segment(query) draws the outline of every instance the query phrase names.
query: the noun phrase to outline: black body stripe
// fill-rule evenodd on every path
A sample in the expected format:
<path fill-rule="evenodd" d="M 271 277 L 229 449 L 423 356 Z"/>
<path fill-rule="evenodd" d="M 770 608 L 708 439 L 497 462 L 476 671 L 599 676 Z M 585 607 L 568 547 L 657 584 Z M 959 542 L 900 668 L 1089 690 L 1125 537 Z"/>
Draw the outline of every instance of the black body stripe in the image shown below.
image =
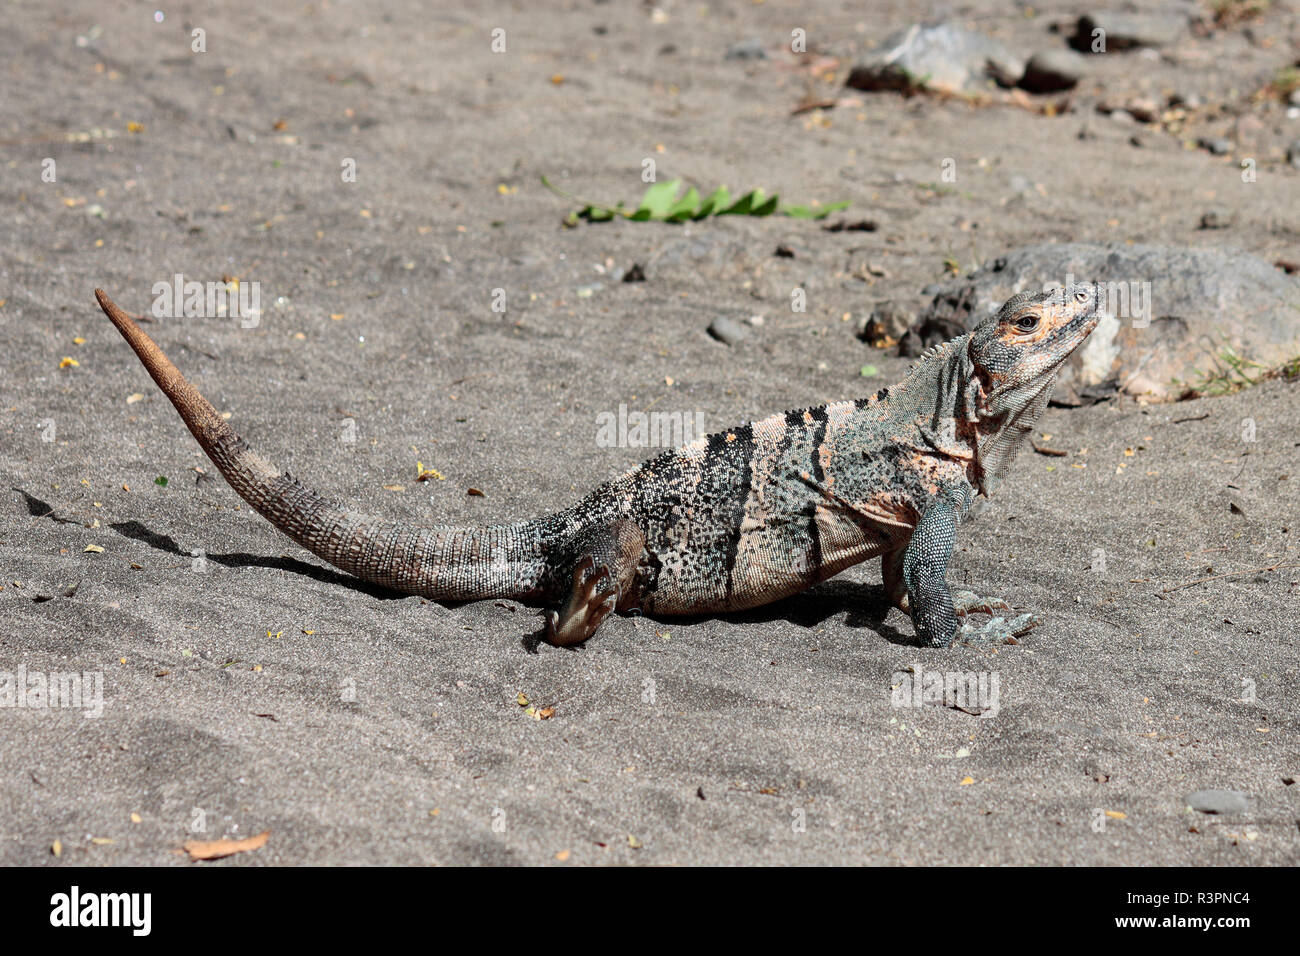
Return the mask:
<path fill-rule="evenodd" d="M 824 483 L 824 474 L 819 449 L 824 440 L 829 421 L 827 413 L 823 405 L 808 410 L 814 420 L 814 429 L 812 433 L 810 447 L 810 463 L 809 472 L 818 484 Z M 808 516 L 809 559 L 813 569 L 819 577 L 823 558 L 819 527 L 816 521 L 816 510 L 818 503 L 815 499 L 809 505 Z"/>
<path fill-rule="evenodd" d="M 735 455 L 733 469 L 739 473 L 740 480 L 735 492 L 734 504 L 725 551 L 724 577 L 727 599 L 731 598 L 734 588 L 732 577 L 737 559 L 741 529 L 753 484 L 752 462 L 755 449 L 752 427 L 748 424 L 730 431 L 710 436 L 708 454 L 729 457 Z M 732 442 L 726 442 L 725 434 L 735 434 Z"/>

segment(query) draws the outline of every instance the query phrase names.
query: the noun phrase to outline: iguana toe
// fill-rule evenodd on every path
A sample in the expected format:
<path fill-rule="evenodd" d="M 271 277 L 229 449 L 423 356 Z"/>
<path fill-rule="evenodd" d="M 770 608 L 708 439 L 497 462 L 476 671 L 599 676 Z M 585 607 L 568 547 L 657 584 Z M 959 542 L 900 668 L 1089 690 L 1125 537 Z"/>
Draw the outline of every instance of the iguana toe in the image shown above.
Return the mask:
<path fill-rule="evenodd" d="M 610 575 L 604 567 L 597 568 L 594 559 L 589 555 L 578 562 L 574 569 L 572 588 L 568 602 L 561 612 L 551 611 L 546 612 L 546 638 L 549 643 L 559 646 L 580 644 L 591 636 L 616 605 L 617 590 L 610 585 Z"/>
<path fill-rule="evenodd" d="M 1033 613 L 1026 613 L 1008 619 L 1001 617 L 994 617 L 983 625 L 977 626 L 967 623 L 961 626 L 956 636 L 956 640 L 969 643 L 1006 644 L 1017 643 L 1016 638 L 1022 636 L 1042 621 Z"/>
<path fill-rule="evenodd" d="M 983 613 L 991 615 L 1000 610 L 1010 610 L 1011 606 L 1003 599 L 994 597 L 983 597 L 969 591 L 957 590 L 952 595 L 955 613 L 959 616 L 964 616 L 970 613 Z"/>

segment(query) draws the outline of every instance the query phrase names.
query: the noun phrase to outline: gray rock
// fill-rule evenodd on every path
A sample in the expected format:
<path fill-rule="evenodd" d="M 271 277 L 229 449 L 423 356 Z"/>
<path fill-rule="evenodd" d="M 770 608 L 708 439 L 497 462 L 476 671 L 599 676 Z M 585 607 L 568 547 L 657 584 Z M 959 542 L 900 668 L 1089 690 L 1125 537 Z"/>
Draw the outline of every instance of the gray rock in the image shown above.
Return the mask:
<path fill-rule="evenodd" d="M 1246 358 L 1275 367 L 1292 357 L 1300 331 L 1300 282 L 1260 258 L 1230 248 L 1066 243 L 1030 246 L 1007 253 L 968 276 L 947 282 L 918 316 L 918 326 L 929 319 L 956 319 L 970 329 L 1016 292 L 1074 280 L 1102 282 L 1108 313 L 1086 344 L 1073 355 L 1062 374 L 1062 389 L 1083 389 L 1117 380 L 1124 392 L 1164 400 L 1176 399 L 1184 388 L 1173 381 L 1194 382 L 1212 365 L 1213 357 L 1206 344 L 1228 341 Z"/>
<path fill-rule="evenodd" d="M 1185 804 L 1195 810 L 1209 814 L 1224 814 L 1245 812 L 1249 807 L 1248 795 L 1239 791 L 1210 789 L 1193 792 L 1185 797 Z"/>
<path fill-rule="evenodd" d="M 1198 141 L 1199 145 L 1215 155 L 1225 155 L 1231 152 L 1233 148 L 1233 144 L 1231 140 L 1225 137 L 1214 137 L 1212 138 L 1203 138 Z"/>
<path fill-rule="evenodd" d="M 1290 92 L 1288 99 L 1289 104 L 1293 106 L 1300 106 L 1300 87 Z"/>
<path fill-rule="evenodd" d="M 1178 42 L 1187 32 L 1189 21 L 1188 14 L 1171 11 L 1163 13 L 1098 12 L 1081 16 L 1076 25 L 1076 32 L 1070 43 L 1079 51 L 1093 52 L 1095 31 L 1100 30 L 1105 47 L 1095 52 L 1110 52 L 1141 47 L 1163 47 Z"/>
<path fill-rule="evenodd" d="M 1086 58 L 1077 53 L 1063 49 L 1036 52 L 1028 62 L 1019 83 L 1023 89 L 1037 93 L 1052 93 L 1073 88 L 1084 75 L 1086 68 Z"/>
<path fill-rule="evenodd" d="M 1126 110 L 1120 109 L 1115 109 L 1110 112 L 1110 117 L 1112 121 L 1121 125 L 1134 125 L 1136 122 L 1134 115 Z"/>
<path fill-rule="evenodd" d="M 1300 140 L 1295 140 L 1287 146 L 1287 158 L 1290 165 L 1300 169 Z"/>
<path fill-rule="evenodd" d="M 925 89 L 953 93 L 972 92 L 988 88 L 990 78 L 1006 86 L 1016 84 L 1024 72 L 1024 60 L 995 40 L 949 23 L 916 24 L 890 36 L 868 59 L 854 67 L 846 83 L 850 87 L 867 91 Z"/>
<path fill-rule="evenodd" d="M 767 59 L 767 54 L 760 40 L 755 38 L 739 42 L 729 47 L 724 57 L 728 60 L 760 60 Z"/>
<path fill-rule="evenodd" d="M 718 317 L 710 325 L 707 330 L 711 336 L 727 345 L 734 346 L 745 340 L 749 335 L 749 331 L 744 325 L 725 317 Z"/>

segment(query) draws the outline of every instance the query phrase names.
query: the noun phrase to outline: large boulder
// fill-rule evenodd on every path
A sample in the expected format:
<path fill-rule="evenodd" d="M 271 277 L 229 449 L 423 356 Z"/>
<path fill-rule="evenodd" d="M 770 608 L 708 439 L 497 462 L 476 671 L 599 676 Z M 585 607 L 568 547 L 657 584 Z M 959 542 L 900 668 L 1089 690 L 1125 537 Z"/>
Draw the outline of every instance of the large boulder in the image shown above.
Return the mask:
<path fill-rule="evenodd" d="M 969 275 L 946 283 L 918 318 L 917 327 L 951 318 L 971 329 L 1018 291 L 1074 281 L 1095 281 L 1103 284 L 1107 315 L 1085 345 L 1074 354 L 1060 379 L 1064 395 L 1114 382 L 1126 393 L 1156 400 L 1173 400 L 1215 366 L 1227 347 L 1243 358 L 1274 367 L 1300 354 L 1300 282 L 1256 256 L 1233 249 L 1070 243 L 1032 246 L 1009 252 Z"/>
<path fill-rule="evenodd" d="M 867 91 L 924 89 L 952 93 L 967 93 L 987 89 L 991 79 L 1005 86 L 1013 86 L 1024 73 L 1025 61 L 1000 43 L 982 34 L 948 23 L 915 24 L 892 35 L 863 62 L 854 67 L 846 83 L 850 87 Z"/>

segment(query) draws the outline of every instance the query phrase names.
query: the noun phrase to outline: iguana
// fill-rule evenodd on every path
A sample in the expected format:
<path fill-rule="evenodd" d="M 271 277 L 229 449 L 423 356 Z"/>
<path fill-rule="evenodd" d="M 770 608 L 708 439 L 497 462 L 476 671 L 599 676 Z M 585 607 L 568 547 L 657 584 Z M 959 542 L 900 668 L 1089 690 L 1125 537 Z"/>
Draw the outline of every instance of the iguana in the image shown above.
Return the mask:
<path fill-rule="evenodd" d="M 924 353 L 901 383 L 865 398 L 792 411 L 719 432 L 661 454 L 596 489 L 572 507 L 530 521 L 479 528 L 419 527 L 374 519 L 333 504 L 255 454 L 129 316 L 97 289 L 96 299 L 233 489 L 276 527 L 304 547 L 351 575 L 397 590 L 438 600 L 514 599 L 547 606 L 542 637 L 557 646 L 587 641 L 611 611 L 677 615 L 732 611 L 759 606 L 799 592 L 858 563 L 879 555 L 890 602 L 909 614 L 920 641 L 943 648 L 957 639 L 1009 642 L 1039 622 L 1033 614 L 992 618 L 1007 602 L 949 590 L 945 576 L 959 521 L 979 493 L 987 497 L 1044 409 L 1058 369 L 1099 323 L 1097 286 L 1076 284 L 1055 291 L 1018 293 L 976 328 Z M 975 611 L 992 616 L 980 628 L 960 620 Z"/>

